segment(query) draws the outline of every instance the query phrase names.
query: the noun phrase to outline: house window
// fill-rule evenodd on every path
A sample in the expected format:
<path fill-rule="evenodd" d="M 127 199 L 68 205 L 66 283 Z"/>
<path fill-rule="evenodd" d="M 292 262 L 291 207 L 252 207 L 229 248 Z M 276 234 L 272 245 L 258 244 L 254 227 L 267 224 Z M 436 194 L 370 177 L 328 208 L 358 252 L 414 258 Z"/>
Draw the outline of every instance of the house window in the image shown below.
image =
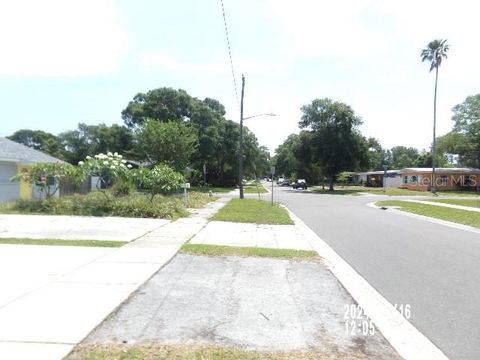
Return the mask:
<path fill-rule="evenodd" d="M 414 175 L 412 177 L 411 175 L 410 182 L 413 183 L 417 183 L 418 179 L 418 177 Z"/>
<path fill-rule="evenodd" d="M 403 184 L 408 184 L 408 176 L 404 176 L 403 179 Z"/>

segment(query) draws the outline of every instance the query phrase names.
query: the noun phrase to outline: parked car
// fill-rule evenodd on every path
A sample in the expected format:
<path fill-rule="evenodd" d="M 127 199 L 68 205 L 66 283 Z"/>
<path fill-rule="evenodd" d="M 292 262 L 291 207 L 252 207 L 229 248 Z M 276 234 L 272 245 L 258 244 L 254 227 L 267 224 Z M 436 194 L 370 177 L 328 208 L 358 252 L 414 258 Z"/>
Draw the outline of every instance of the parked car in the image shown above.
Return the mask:
<path fill-rule="evenodd" d="M 290 184 L 290 180 L 286 179 L 284 179 L 282 183 L 279 185 L 284 186 L 289 186 Z"/>
<path fill-rule="evenodd" d="M 307 184 L 305 179 L 297 179 L 297 181 L 292 184 L 292 187 L 295 189 L 302 189 L 306 190 L 307 188 Z"/>

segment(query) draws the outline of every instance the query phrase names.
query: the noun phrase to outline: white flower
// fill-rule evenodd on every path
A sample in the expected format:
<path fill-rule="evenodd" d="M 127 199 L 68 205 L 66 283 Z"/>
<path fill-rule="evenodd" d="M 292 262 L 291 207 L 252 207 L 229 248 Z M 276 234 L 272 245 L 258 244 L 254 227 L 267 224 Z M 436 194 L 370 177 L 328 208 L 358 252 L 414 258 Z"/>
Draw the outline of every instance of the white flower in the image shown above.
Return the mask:
<path fill-rule="evenodd" d="M 110 166 L 110 169 L 115 169 L 115 166 L 111 165 L 113 166 Z"/>
<path fill-rule="evenodd" d="M 109 165 L 109 162 L 107 161 L 103 161 L 104 166 L 105 165 Z"/>
<path fill-rule="evenodd" d="M 124 165 L 126 162 L 126 160 L 121 160 L 121 161 Z"/>
<path fill-rule="evenodd" d="M 118 156 L 118 153 L 116 152 L 112 155 L 117 156 Z"/>
<path fill-rule="evenodd" d="M 84 163 L 83 161 L 79 161 L 78 164 L 79 165 L 81 166 L 85 164 Z"/>
<path fill-rule="evenodd" d="M 92 157 L 90 156 L 86 156 L 87 161 L 88 160 L 92 159 Z"/>
<path fill-rule="evenodd" d="M 132 165 L 131 164 L 127 164 L 127 168 L 131 169 L 132 167 Z"/>
<path fill-rule="evenodd" d="M 109 152 L 106 154 L 110 157 L 114 155 L 110 152 Z"/>

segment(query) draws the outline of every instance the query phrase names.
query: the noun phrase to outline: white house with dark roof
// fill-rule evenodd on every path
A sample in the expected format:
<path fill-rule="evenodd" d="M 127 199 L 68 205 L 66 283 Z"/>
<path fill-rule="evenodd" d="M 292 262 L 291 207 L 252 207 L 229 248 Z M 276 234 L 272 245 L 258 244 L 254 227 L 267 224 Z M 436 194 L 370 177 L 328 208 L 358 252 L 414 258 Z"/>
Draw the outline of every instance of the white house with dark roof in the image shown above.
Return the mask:
<path fill-rule="evenodd" d="M 31 185 L 24 182 L 12 181 L 10 179 L 18 174 L 22 168 L 37 163 L 55 163 L 61 160 L 41 152 L 5 138 L 0 137 L 0 202 L 10 201 L 18 199 L 31 199 L 34 191 Z"/>

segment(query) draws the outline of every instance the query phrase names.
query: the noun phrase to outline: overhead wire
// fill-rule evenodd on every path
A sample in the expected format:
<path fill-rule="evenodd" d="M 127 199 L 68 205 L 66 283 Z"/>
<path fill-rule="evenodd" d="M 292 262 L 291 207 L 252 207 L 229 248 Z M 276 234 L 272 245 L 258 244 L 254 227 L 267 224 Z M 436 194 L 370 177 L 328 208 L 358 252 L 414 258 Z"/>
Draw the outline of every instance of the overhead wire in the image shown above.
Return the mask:
<path fill-rule="evenodd" d="M 225 9 L 224 5 L 223 0 L 220 0 L 223 18 L 224 24 L 224 29 L 227 42 L 228 53 L 229 57 L 231 71 L 232 75 L 235 94 L 236 100 L 239 104 L 238 89 L 235 74 L 232 54 L 230 41 L 227 23 Z"/>

